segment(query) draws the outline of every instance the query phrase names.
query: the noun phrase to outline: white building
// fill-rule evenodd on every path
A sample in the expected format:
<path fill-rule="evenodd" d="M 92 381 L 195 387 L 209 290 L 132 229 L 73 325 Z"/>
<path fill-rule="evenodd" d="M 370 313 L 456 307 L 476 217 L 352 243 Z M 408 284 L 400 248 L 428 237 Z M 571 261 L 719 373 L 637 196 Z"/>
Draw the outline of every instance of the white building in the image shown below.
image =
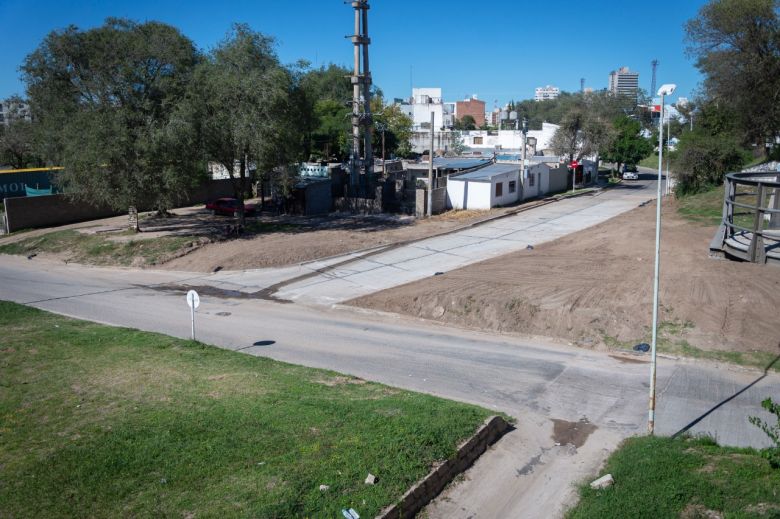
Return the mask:
<path fill-rule="evenodd" d="M 623 95 L 636 97 L 638 92 L 639 84 L 639 73 L 630 71 L 629 67 L 621 67 L 619 70 L 610 72 L 609 79 L 609 91 L 617 95 Z"/>
<path fill-rule="evenodd" d="M 447 207 L 455 209 L 487 210 L 493 207 L 508 205 L 518 201 L 520 193 L 519 179 L 520 175 L 520 166 L 513 164 L 495 164 L 469 173 L 449 177 L 447 184 Z"/>
<path fill-rule="evenodd" d="M 560 94 L 560 89 L 557 87 L 549 85 L 543 87 L 537 87 L 535 90 L 535 95 L 534 100 L 537 102 L 554 99 L 558 98 Z"/>
<path fill-rule="evenodd" d="M 447 152 L 452 144 L 452 134 L 451 129 L 454 124 L 455 103 L 443 103 L 441 88 L 413 88 L 411 98 L 400 104 L 401 111 L 410 117 L 413 123 L 412 134 L 410 141 L 413 151 L 417 153 L 425 153 L 430 147 L 430 136 L 431 114 L 434 113 L 434 151 Z"/>
<path fill-rule="evenodd" d="M 491 152 L 499 150 L 522 150 L 522 132 L 518 130 L 507 130 L 495 131 L 475 130 L 461 132 L 461 138 L 465 146 L 474 151 Z M 533 154 L 550 154 L 550 148 L 553 136 L 560 126 L 544 122 L 541 130 L 528 130 L 529 147 L 533 143 Z"/>

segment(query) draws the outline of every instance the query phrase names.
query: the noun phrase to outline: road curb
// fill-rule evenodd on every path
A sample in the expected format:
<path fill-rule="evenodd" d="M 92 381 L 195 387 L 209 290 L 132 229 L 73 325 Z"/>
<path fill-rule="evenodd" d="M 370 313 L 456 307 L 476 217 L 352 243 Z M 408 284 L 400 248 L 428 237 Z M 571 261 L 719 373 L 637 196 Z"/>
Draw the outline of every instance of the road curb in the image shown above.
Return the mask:
<path fill-rule="evenodd" d="M 442 491 L 452 480 L 472 465 L 487 449 L 491 445 L 503 436 L 512 427 L 500 416 L 492 416 L 479 428 L 475 434 L 460 444 L 455 455 L 451 458 L 436 466 L 423 478 L 416 483 L 402 496 L 398 502 L 384 509 L 377 515 L 375 519 L 411 519 Z"/>

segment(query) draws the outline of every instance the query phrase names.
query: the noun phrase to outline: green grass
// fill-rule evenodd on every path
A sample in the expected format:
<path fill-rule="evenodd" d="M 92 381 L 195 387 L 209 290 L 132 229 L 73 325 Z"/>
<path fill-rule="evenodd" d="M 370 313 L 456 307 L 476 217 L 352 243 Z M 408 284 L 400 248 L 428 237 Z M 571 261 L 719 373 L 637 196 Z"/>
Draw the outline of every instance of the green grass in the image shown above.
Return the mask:
<path fill-rule="evenodd" d="M 340 517 L 340 509 L 351 507 L 368 518 L 401 496 L 411 484 L 426 473 L 434 461 L 451 457 L 458 442 L 472 433 L 490 413 L 484 409 L 372 383 L 326 371 L 300 367 L 160 335 L 70 319 L 15 304 L 0 301 L 0 445 L 0 517 Z M 380 479 L 374 487 L 363 483 L 369 471 Z M 319 490 L 321 483 L 331 487 L 326 493 Z"/>
<path fill-rule="evenodd" d="M 690 321 L 671 320 L 673 321 L 661 321 L 658 326 L 657 351 L 661 353 L 696 359 L 735 364 L 750 367 L 780 372 L 780 362 L 776 353 L 761 351 L 742 352 L 723 350 L 704 350 L 690 344 L 684 337 L 686 331 L 695 327 Z M 644 331 L 644 335 L 634 341 L 622 341 L 607 334 L 604 330 L 600 330 L 602 341 L 609 348 L 615 350 L 627 350 L 632 351 L 635 345 L 642 342 L 651 344 L 651 331 L 649 325 Z"/>
<path fill-rule="evenodd" d="M 754 450 L 719 447 L 709 438 L 683 438 L 677 439 L 644 436 L 628 439 L 609 459 L 601 474 L 611 473 L 615 480 L 614 486 L 601 490 L 592 490 L 586 482 L 580 487 L 580 503 L 566 515 L 567 519 L 608 518 L 656 519 L 667 518 L 724 517 L 729 518 L 780 517 L 780 470 L 772 469 L 767 460 Z M 709 509 L 722 515 L 705 515 Z M 745 427 L 753 427 L 746 422 Z"/>
<path fill-rule="evenodd" d="M 678 212 L 687 219 L 693 222 L 708 226 L 718 226 L 721 222 L 723 209 L 724 191 L 722 185 L 705 192 L 678 198 Z"/>
<path fill-rule="evenodd" d="M 107 235 L 81 233 L 75 230 L 61 230 L 0 246 L 0 253 L 23 255 L 43 253 L 61 253 L 66 255 L 69 261 L 98 265 L 110 265 L 127 266 L 138 263 L 138 258 L 143 264 L 153 265 L 163 261 L 197 239 L 190 236 L 168 236 L 149 239 L 141 239 L 118 242 L 110 240 Z"/>
<path fill-rule="evenodd" d="M 659 157 L 655 152 L 649 156 L 641 160 L 638 164 L 638 166 L 642 166 L 648 168 L 656 170 L 658 169 L 658 161 Z"/>

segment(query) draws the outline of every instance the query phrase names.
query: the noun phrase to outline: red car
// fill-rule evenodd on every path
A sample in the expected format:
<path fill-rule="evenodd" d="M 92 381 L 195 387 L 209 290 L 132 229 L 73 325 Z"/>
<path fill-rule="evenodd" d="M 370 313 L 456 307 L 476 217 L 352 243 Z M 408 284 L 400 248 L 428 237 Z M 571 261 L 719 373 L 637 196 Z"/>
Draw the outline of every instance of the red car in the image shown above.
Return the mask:
<path fill-rule="evenodd" d="M 207 203 L 205 207 L 207 210 L 211 210 L 212 214 L 217 215 L 234 216 L 238 216 L 239 201 L 234 198 L 221 198 Z M 255 204 L 244 204 L 244 214 L 250 216 L 256 214 L 257 208 Z"/>

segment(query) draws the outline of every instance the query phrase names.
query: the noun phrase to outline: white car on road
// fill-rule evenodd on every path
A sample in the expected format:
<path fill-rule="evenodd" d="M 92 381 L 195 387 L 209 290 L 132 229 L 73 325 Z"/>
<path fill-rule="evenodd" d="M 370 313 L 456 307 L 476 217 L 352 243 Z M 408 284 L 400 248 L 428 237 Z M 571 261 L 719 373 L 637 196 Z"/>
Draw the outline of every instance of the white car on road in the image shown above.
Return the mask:
<path fill-rule="evenodd" d="M 639 178 L 638 173 L 636 172 L 627 171 L 623 173 L 622 178 L 625 180 L 638 180 Z"/>

